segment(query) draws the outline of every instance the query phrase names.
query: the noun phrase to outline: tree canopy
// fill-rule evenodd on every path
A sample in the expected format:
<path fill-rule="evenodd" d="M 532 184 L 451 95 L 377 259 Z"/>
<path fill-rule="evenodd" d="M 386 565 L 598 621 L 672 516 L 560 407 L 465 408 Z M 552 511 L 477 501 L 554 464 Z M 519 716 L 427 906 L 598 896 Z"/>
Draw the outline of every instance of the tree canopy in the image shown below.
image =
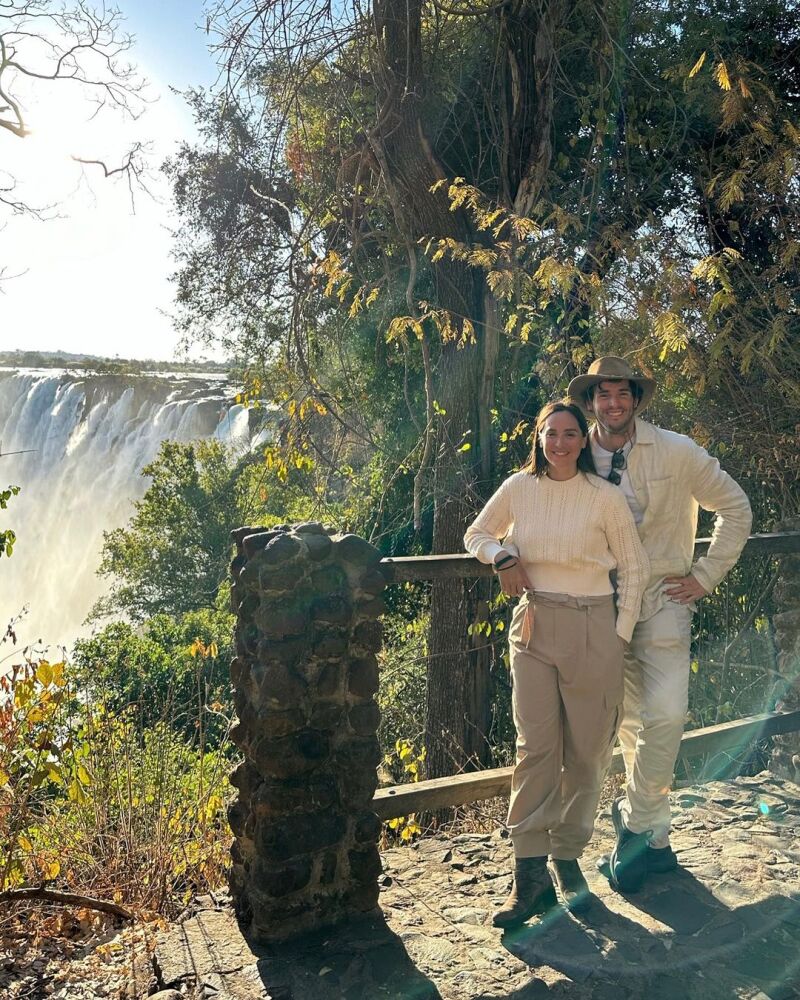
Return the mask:
<path fill-rule="evenodd" d="M 216 441 L 187 444 L 164 441 L 156 459 L 141 471 L 151 482 L 142 499 L 134 503 L 135 512 L 128 525 L 105 533 L 100 574 L 111 578 L 111 593 L 99 601 L 91 615 L 95 618 L 121 613 L 140 623 L 159 614 L 180 615 L 203 608 L 214 608 L 227 577 L 231 525 L 247 523 L 257 504 L 240 474 L 242 469 L 230 461 L 223 446 Z"/>
<path fill-rule="evenodd" d="M 798 128 L 800 10 L 796 3 L 580 2 L 553 0 L 447 4 L 437 0 L 377 0 L 372 5 L 227 0 L 212 9 L 209 24 L 226 77 L 220 92 L 192 96 L 203 139 L 168 163 L 183 223 L 177 250 L 180 317 L 189 336 L 221 336 L 237 353 L 254 396 L 266 396 L 286 409 L 281 447 L 287 456 L 305 447 L 318 461 L 381 469 L 385 492 L 375 496 L 372 537 L 436 552 L 459 551 L 466 520 L 524 446 L 532 413 L 598 352 L 625 353 L 667 388 L 661 411 L 726 451 L 733 472 L 759 477 L 770 516 L 796 508 L 797 456 L 789 442 L 798 420 L 796 321 L 798 305 Z M 486 754 L 488 659 L 466 636 L 489 596 L 481 586 L 437 582 L 432 589 L 427 743 L 431 773 L 443 773 Z M 408 531 L 383 535 L 387 496 L 402 506 Z"/>

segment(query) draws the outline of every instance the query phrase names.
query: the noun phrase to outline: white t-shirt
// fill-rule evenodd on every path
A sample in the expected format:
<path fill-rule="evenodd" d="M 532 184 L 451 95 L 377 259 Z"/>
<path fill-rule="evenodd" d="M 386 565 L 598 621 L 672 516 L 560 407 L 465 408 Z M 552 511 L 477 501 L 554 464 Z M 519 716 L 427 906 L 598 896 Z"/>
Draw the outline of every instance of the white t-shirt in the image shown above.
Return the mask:
<path fill-rule="evenodd" d="M 629 455 L 636 438 L 627 442 L 622 450 L 625 460 L 625 468 L 617 470 L 621 477 L 619 487 L 626 499 L 637 526 L 641 524 L 643 517 L 643 512 L 635 495 L 627 469 Z M 590 445 L 596 469 L 599 476 L 607 480 L 612 468 L 612 461 L 613 451 L 609 451 L 599 445 L 595 439 L 594 435 L 590 435 Z"/>

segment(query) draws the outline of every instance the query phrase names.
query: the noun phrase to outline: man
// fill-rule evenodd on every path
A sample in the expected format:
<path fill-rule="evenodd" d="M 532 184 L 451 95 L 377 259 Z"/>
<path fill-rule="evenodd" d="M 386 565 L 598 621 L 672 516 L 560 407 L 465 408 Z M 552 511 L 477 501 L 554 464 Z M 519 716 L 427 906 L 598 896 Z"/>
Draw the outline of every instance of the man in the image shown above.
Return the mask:
<path fill-rule="evenodd" d="M 626 794 L 611 806 L 617 842 L 610 860 L 611 885 L 626 893 L 640 889 L 648 873 L 671 871 L 678 863 L 669 843 L 670 815 L 668 796 L 687 711 L 690 664 L 691 619 L 696 601 L 714 590 L 737 560 L 751 529 L 751 509 L 743 490 L 706 451 L 688 437 L 653 426 L 640 418 L 655 392 L 655 380 L 634 373 L 623 359 L 608 355 L 593 362 L 587 373 L 572 380 L 567 391 L 594 421 L 589 438 L 598 474 L 618 485 L 627 498 L 651 565 L 651 578 L 642 603 L 641 615 L 626 653 L 624 717 L 619 735 L 627 774 Z M 709 553 L 692 564 L 699 506 L 717 513 Z"/>

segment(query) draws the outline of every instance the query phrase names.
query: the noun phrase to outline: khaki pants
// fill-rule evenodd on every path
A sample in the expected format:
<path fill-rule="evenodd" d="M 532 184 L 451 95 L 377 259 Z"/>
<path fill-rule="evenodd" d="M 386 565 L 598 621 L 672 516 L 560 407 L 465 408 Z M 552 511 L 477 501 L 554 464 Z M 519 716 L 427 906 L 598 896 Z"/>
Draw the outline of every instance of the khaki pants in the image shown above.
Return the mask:
<path fill-rule="evenodd" d="M 530 602 L 524 597 L 515 611 L 509 636 L 513 690 L 512 705 L 517 734 L 517 758 L 513 776 L 508 822 L 516 857 L 551 856 L 562 859 L 578 859 L 592 835 L 598 799 L 619 724 L 623 694 L 623 645 L 615 631 L 615 613 L 612 597 L 574 597 L 567 595 L 537 593 Z"/>
<path fill-rule="evenodd" d="M 626 827 L 636 833 L 652 830 L 651 846 L 659 848 L 669 844 L 670 814 L 668 795 L 673 779 L 675 761 L 679 750 L 688 704 L 692 607 L 668 601 L 654 616 L 638 623 L 625 656 L 625 689 L 624 717 L 619 736 L 625 762 L 627 778 L 626 795 L 621 804 L 621 815 Z"/>

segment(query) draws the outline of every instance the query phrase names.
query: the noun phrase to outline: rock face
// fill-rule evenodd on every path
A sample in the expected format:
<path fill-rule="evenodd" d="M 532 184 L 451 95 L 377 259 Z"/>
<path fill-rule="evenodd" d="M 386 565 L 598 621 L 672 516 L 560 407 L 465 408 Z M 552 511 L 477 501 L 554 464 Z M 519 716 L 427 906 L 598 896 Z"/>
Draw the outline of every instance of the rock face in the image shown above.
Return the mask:
<path fill-rule="evenodd" d="M 228 813 L 233 834 L 231 888 L 237 912 L 257 940 L 276 941 L 344 919 L 350 913 L 368 911 L 377 905 L 381 867 L 377 847 L 380 824 L 371 808 L 380 753 L 376 735 L 380 714 L 374 699 L 378 684 L 377 654 L 382 642 L 380 593 L 385 586 L 378 550 L 356 535 L 329 536 L 322 525 L 312 522 L 291 527 L 241 528 L 232 533 L 238 552 L 231 565 L 233 611 L 237 615 L 236 656 L 231 665 L 238 722 L 231 736 L 246 758 L 230 778 L 240 795 Z"/>

